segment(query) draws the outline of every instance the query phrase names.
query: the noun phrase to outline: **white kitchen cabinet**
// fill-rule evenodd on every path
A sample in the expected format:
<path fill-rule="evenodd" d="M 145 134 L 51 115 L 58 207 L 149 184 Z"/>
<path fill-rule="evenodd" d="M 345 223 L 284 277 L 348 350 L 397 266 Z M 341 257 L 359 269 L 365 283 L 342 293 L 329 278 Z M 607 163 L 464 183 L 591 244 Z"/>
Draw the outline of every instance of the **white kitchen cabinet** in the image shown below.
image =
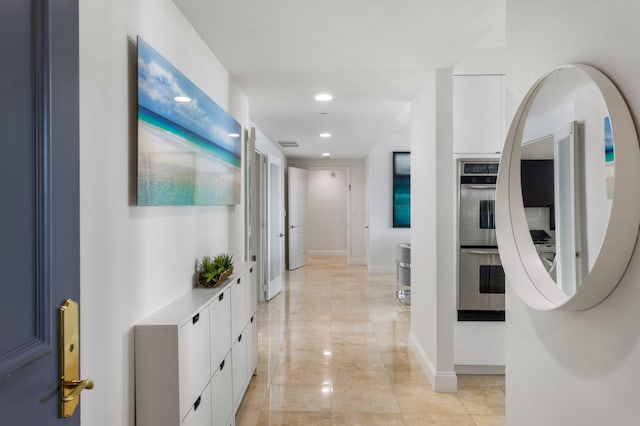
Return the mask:
<path fill-rule="evenodd" d="M 247 312 L 252 303 L 243 283 L 251 281 L 250 273 L 253 263 L 235 265 L 235 273 L 225 284 L 213 289 L 195 288 L 135 326 L 136 426 L 198 426 L 227 425 L 231 422 L 250 381 L 254 368 L 250 372 L 248 361 L 257 359 L 257 344 L 248 344 L 248 336 L 255 332 L 251 318 L 255 314 Z M 233 327 L 234 321 L 240 332 L 234 333 Z"/>
<path fill-rule="evenodd" d="M 211 396 L 212 398 L 212 421 L 213 426 L 227 426 L 233 412 L 233 400 L 232 389 L 233 383 L 232 368 L 231 353 L 228 353 L 226 358 L 218 365 L 211 382 L 212 390 Z"/>
<path fill-rule="evenodd" d="M 453 79 L 453 154 L 495 154 L 501 152 L 505 137 L 504 88 L 504 75 L 455 75 Z"/>

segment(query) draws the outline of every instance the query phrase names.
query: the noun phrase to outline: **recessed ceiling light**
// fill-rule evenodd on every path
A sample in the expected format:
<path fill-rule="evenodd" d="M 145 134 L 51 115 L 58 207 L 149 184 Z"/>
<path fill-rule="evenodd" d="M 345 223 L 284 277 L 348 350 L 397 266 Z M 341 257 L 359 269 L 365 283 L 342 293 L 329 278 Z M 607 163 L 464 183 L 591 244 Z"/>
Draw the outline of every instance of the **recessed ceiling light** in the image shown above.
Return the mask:
<path fill-rule="evenodd" d="M 237 133 L 230 133 L 228 136 L 232 138 L 238 138 L 240 135 Z"/>
<path fill-rule="evenodd" d="M 326 153 L 322 153 L 322 157 L 330 157 L 331 155 L 330 153 L 324 152 Z"/>
<path fill-rule="evenodd" d="M 184 96 L 177 96 L 173 98 L 176 102 L 185 103 L 191 102 L 192 99 L 190 97 Z"/>
<path fill-rule="evenodd" d="M 324 133 L 320 133 L 320 135 L 319 136 L 323 138 L 330 138 L 332 136 L 331 133 L 325 132 Z"/>
<path fill-rule="evenodd" d="M 330 94 L 324 93 L 320 93 L 322 94 L 318 94 L 315 96 L 315 100 L 320 101 L 329 101 L 333 99 L 333 96 Z"/>

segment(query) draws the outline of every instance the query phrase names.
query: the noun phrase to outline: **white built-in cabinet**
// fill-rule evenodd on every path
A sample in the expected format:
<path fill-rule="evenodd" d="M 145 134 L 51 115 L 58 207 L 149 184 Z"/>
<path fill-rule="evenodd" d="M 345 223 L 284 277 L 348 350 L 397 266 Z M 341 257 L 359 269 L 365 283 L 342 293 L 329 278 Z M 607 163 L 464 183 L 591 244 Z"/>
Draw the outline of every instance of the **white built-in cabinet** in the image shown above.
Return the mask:
<path fill-rule="evenodd" d="M 195 288 L 136 325 L 135 332 L 136 426 L 227 426 L 235 424 L 234 417 L 251 379 L 257 368 L 257 329 L 256 324 L 257 290 L 253 263 L 235 264 L 235 274 L 225 283 L 214 289 Z"/>
<path fill-rule="evenodd" d="M 505 137 L 505 116 L 504 75 L 454 75 L 453 80 L 453 154 L 495 154 L 501 152 Z"/>

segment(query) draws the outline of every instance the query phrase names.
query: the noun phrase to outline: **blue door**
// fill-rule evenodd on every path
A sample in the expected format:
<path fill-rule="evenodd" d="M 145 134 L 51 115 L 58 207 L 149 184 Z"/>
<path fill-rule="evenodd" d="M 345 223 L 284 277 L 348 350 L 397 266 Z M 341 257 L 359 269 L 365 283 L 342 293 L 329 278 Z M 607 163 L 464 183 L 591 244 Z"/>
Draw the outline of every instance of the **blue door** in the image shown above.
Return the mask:
<path fill-rule="evenodd" d="M 79 301 L 78 76 L 78 0 L 1 0 L 0 5 L 0 287 L 2 291 L 0 299 L 0 423 L 4 425 L 80 425 L 79 412 L 68 419 L 59 419 L 58 308 L 68 297 Z"/>

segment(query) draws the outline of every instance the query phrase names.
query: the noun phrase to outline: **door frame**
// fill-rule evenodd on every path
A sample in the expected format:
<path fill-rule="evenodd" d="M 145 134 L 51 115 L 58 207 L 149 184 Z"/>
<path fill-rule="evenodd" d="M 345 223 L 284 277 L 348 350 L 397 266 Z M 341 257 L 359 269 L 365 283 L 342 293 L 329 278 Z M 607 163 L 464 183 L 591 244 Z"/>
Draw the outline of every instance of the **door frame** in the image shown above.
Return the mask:
<path fill-rule="evenodd" d="M 347 166 L 337 166 L 333 167 L 327 166 L 311 166 L 306 168 L 309 171 L 313 170 L 318 171 L 337 171 L 335 170 L 345 171 L 346 175 L 347 184 L 346 195 L 347 200 L 346 207 L 346 217 L 347 229 L 346 233 L 347 237 L 347 252 L 346 256 L 347 264 L 352 264 L 351 247 L 352 240 L 351 223 L 351 167 Z"/>
<path fill-rule="evenodd" d="M 251 213 L 251 220 L 252 232 L 251 245 L 248 249 L 250 260 L 255 260 L 257 267 L 257 281 L 259 301 L 263 303 L 266 299 L 266 281 L 268 264 L 267 251 L 266 218 L 267 205 L 266 204 L 266 192 L 267 188 L 266 175 L 266 169 L 267 155 L 254 147 L 253 155 L 252 174 L 252 191 L 251 195 L 254 209 Z"/>
<path fill-rule="evenodd" d="M 266 201 L 267 211 L 266 217 L 267 221 L 266 227 L 267 231 L 267 259 L 268 264 L 266 281 L 267 283 L 266 295 L 268 300 L 274 297 L 282 291 L 282 276 L 285 270 L 284 247 L 284 227 L 286 212 L 284 208 L 284 171 L 285 163 L 282 158 L 272 155 L 266 155 L 266 174 L 267 178 L 265 179 L 267 187 L 266 193 L 267 203 Z M 271 166 L 274 165 L 278 167 L 279 198 L 277 208 L 279 248 L 278 246 L 279 263 L 278 267 L 280 272 L 278 276 L 274 278 L 271 277 L 271 257 L 273 253 L 271 229 L 272 213 L 272 204 L 271 193 L 272 189 L 271 182 Z M 272 283 L 275 279 L 280 279 L 280 290 L 273 294 L 271 298 L 268 297 Z"/>

